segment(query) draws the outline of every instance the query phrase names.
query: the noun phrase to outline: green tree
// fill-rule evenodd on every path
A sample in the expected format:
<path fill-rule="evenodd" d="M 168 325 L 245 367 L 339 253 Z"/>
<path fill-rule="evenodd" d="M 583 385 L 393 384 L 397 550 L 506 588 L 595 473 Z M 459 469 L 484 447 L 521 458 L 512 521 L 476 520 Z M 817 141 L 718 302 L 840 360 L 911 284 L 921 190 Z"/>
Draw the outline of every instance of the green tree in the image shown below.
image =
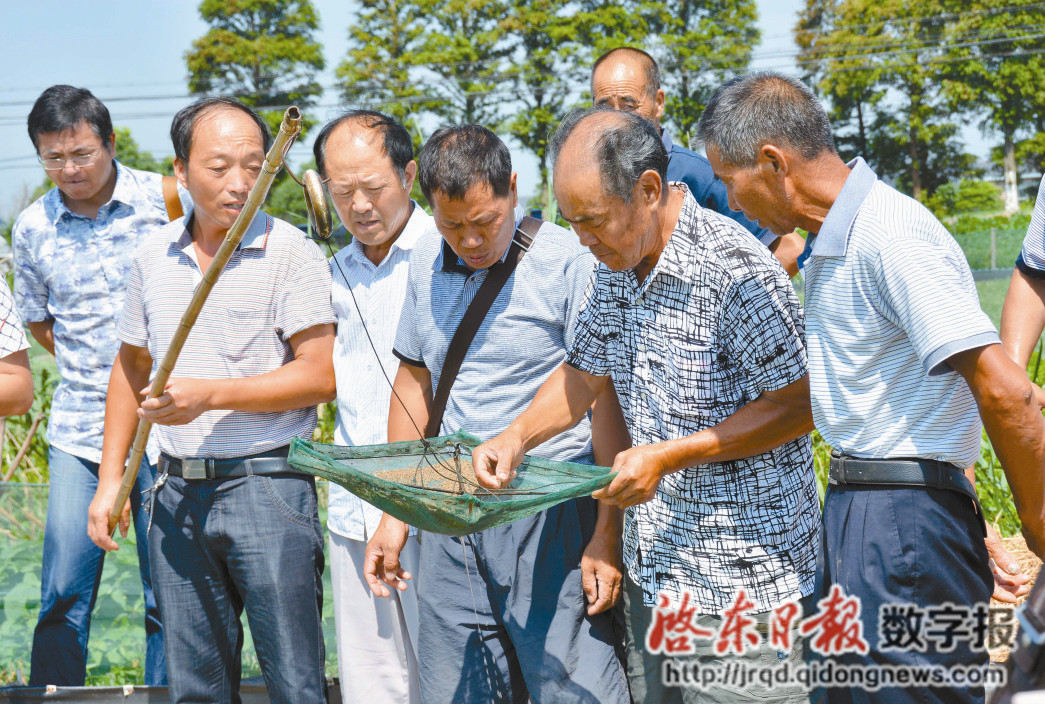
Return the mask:
<path fill-rule="evenodd" d="M 312 106 L 322 91 L 316 76 L 325 66 L 321 44 L 314 38 L 320 20 L 310 0 L 203 0 L 199 6 L 200 17 L 211 27 L 206 34 L 193 42 L 192 49 L 185 54 L 189 74 L 189 89 L 194 94 L 233 94 L 262 113 L 273 128 L 278 128 L 285 108 L 293 103 L 304 109 Z M 306 117 L 306 126 L 315 122 Z"/>
<path fill-rule="evenodd" d="M 1017 146 L 1016 157 L 1019 164 L 1030 171 L 1040 172 L 1045 171 L 1045 131 L 1039 131 L 1027 139 L 1021 141 Z"/>
<path fill-rule="evenodd" d="M 505 30 L 516 43 L 506 72 L 516 86 L 515 95 L 519 103 L 512 108 L 504 123 L 505 130 L 537 157 L 540 180 L 538 201 L 545 206 L 550 205 L 548 194 L 549 174 L 547 159 L 548 144 L 561 118 L 568 108 L 571 95 L 581 79 L 575 65 L 575 57 L 579 51 L 577 13 L 562 13 L 560 3 L 549 0 L 511 0 Z"/>
<path fill-rule="evenodd" d="M 347 103 L 385 112 L 407 126 L 415 136 L 415 143 L 420 143 L 417 115 L 425 109 L 425 92 L 420 81 L 415 80 L 424 31 L 419 4 L 411 0 L 359 0 L 360 9 L 348 30 L 349 47 L 346 57 L 336 69 L 343 99 Z"/>
<path fill-rule="evenodd" d="M 309 222 L 303 193 L 301 188 L 292 178 L 286 177 L 285 173 L 281 171 L 285 178 L 272 185 L 264 206 L 265 211 L 274 217 L 280 218 L 294 225 L 303 225 Z M 294 172 L 299 174 L 310 168 L 315 169 L 314 159 L 307 162 Z"/>
<path fill-rule="evenodd" d="M 949 118 L 948 96 L 941 91 L 944 64 L 953 59 L 948 33 L 951 19 L 942 0 L 909 3 L 903 0 L 809 0 L 799 25 L 797 38 L 802 46 L 801 61 L 823 94 L 834 102 L 834 110 L 850 115 L 855 109 L 859 122 L 857 141 L 870 150 L 865 154 L 880 172 L 897 174 L 897 179 L 918 199 L 930 194 L 933 188 L 952 179 L 970 161 L 955 140 L 957 129 Z M 944 178 L 930 163 L 951 169 Z M 864 108 L 873 106 L 876 111 L 872 122 Z"/>
<path fill-rule="evenodd" d="M 870 149 L 870 126 L 874 119 L 874 111 L 886 93 L 886 89 L 878 84 L 880 74 L 872 67 L 865 67 L 862 58 L 836 54 L 835 46 L 850 44 L 858 33 L 848 26 L 844 17 L 839 16 L 842 9 L 840 0 L 807 0 L 806 7 L 801 11 L 794 32 L 796 42 L 800 49 L 797 62 L 803 72 L 803 78 L 820 95 L 826 99 L 837 146 L 841 155 L 847 160 L 861 155 L 873 161 Z"/>
<path fill-rule="evenodd" d="M 965 151 L 957 136 L 958 127 L 951 122 L 934 121 L 922 123 L 918 132 L 918 140 L 912 147 L 910 127 L 895 116 L 885 111 L 879 112 L 871 128 L 870 148 L 878 174 L 893 181 L 900 190 L 907 192 L 924 201 L 934 194 L 939 187 L 949 182 L 968 177 L 979 178 L 983 172 L 973 167 L 977 158 Z M 919 190 L 915 189 L 912 179 L 915 173 L 920 173 Z M 918 165 L 918 172 L 911 168 L 912 158 Z"/>
<path fill-rule="evenodd" d="M 757 10 L 755 0 L 681 0 L 660 14 L 660 49 L 657 53 L 661 64 L 662 82 L 666 95 L 666 114 L 677 129 L 681 143 L 688 147 L 698 121 L 712 92 L 724 81 L 745 71 L 750 60 L 752 48 L 758 43 L 760 34 L 756 26 Z"/>
<path fill-rule="evenodd" d="M 433 100 L 426 106 L 429 112 L 450 123 L 481 124 L 496 130 L 500 123 L 503 105 L 512 93 L 503 85 L 508 77 L 505 63 L 512 51 L 511 39 L 506 36 L 508 5 L 507 0 L 426 0 L 420 2 L 425 28 L 422 38 L 422 46 L 416 57 L 418 63 L 424 66 Z"/>
<path fill-rule="evenodd" d="M 999 191 L 994 184 L 984 181 L 963 179 L 957 182 L 951 182 L 941 185 L 927 201 L 926 205 L 939 217 L 944 217 L 979 211 L 995 211 L 1000 204 Z"/>
<path fill-rule="evenodd" d="M 162 161 L 156 159 L 150 152 L 143 150 L 132 136 L 129 127 L 115 127 L 115 157 L 122 164 L 131 168 L 170 175 L 173 174 L 172 160 L 168 158 Z"/>
<path fill-rule="evenodd" d="M 657 0 L 579 0 L 574 9 L 578 44 L 582 50 L 575 55 L 584 80 L 588 80 L 591 64 L 602 54 L 612 49 L 625 46 L 639 47 L 648 50 L 656 40 L 659 31 L 667 21 L 668 3 Z"/>
<path fill-rule="evenodd" d="M 952 0 L 953 19 L 950 29 L 954 61 L 948 64 L 945 86 L 955 106 L 976 105 L 985 116 L 981 126 L 1002 136 L 1005 212 L 1010 215 L 1019 209 L 1016 141 L 1020 130 L 1033 124 L 1035 117 L 1045 112 L 1045 57 L 1040 52 L 1042 28 L 1045 24 L 1045 6 L 1030 0 Z"/>
<path fill-rule="evenodd" d="M 420 144 L 418 125 L 423 115 L 430 115 L 444 122 L 485 124 L 494 128 L 498 125 L 502 105 L 510 93 L 506 88 L 505 58 L 512 52 L 505 30 L 508 0 L 361 0 L 357 19 L 349 28 L 349 49 L 337 72 L 343 98 L 348 103 L 380 110 L 393 116 L 409 127 Z"/>

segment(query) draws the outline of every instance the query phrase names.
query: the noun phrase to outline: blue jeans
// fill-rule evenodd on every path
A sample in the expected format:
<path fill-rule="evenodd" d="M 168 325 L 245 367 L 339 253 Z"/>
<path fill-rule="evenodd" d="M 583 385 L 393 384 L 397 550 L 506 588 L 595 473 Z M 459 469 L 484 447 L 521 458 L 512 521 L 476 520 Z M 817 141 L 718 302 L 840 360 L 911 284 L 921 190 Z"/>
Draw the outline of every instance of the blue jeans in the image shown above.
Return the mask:
<path fill-rule="evenodd" d="M 34 634 L 31 657 L 30 685 L 82 686 L 85 682 L 88 639 L 92 613 L 102 573 L 104 552 L 87 537 L 87 511 L 98 484 L 98 464 L 72 455 L 52 446 L 49 451 L 50 482 L 43 556 L 40 615 Z M 161 620 L 151 586 L 146 533 L 149 518 L 142 509 L 141 490 L 152 485 L 156 470 L 144 459 L 139 470 L 137 490 L 131 492 L 131 503 L 145 604 L 146 651 L 144 677 L 146 685 L 166 685 L 166 671 Z"/>
<path fill-rule="evenodd" d="M 323 545 L 314 479 L 294 474 L 278 474 L 191 481 L 171 476 L 155 495 L 149 543 L 155 590 L 163 617 L 171 702 L 238 704 L 243 637 L 240 616 L 245 609 L 271 703 L 316 704 L 325 703 L 324 646 L 321 628 Z"/>

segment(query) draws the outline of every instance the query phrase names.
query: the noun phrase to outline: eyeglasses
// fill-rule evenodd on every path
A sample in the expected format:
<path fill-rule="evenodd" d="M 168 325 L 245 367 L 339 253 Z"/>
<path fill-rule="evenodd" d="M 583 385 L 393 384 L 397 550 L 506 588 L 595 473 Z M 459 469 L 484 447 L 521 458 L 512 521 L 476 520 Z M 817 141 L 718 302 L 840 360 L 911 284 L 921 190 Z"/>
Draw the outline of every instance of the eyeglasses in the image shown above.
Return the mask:
<path fill-rule="evenodd" d="M 67 158 L 62 157 L 50 158 L 43 158 L 37 157 L 39 162 L 46 171 L 59 171 L 64 169 L 66 163 L 71 162 L 76 168 L 84 168 L 93 164 L 97 158 L 98 151 L 89 154 L 79 155 Z"/>

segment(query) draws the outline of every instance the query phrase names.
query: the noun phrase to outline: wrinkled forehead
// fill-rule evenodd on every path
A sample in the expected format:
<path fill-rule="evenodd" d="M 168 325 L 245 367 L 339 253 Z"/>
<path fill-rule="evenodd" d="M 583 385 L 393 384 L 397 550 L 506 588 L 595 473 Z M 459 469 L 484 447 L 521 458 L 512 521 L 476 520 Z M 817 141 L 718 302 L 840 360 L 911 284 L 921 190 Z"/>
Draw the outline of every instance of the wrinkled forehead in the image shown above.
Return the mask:
<path fill-rule="evenodd" d="M 356 170 L 385 171 L 393 168 L 391 158 L 385 151 L 383 133 L 358 121 L 347 121 L 332 132 L 324 148 L 326 166 L 330 178 L 334 178 L 338 175 L 334 171 L 345 169 Z"/>
<path fill-rule="evenodd" d="M 638 98 L 647 92 L 645 73 L 641 65 L 635 59 L 625 56 L 618 58 L 608 59 L 596 69 L 592 76 L 591 86 L 593 97 L 599 97 L 605 95 L 614 95 Z"/>
<path fill-rule="evenodd" d="M 602 175 L 594 155 L 584 149 L 585 144 L 579 139 L 573 146 L 571 150 L 563 149 L 553 171 L 553 187 L 556 193 L 564 197 L 577 195 L 587 200 L 598 200 L 604 196 L 602 186 Z"/>
<path fill-rule="evenodd" d="M 227 106 L 220 105 L 209 108 L 198 115 L 193 122 L 191 140 L 189 146 L 189 155 L 190 161 L 194 152 L 206 150 L 223 152 L 232 147 L 241 145 L 246 141 L 257 142 L 253 145 L 263 154 L 264 150 L 264 138 L 260 128 L 251 116 L 242 110 Z"/>

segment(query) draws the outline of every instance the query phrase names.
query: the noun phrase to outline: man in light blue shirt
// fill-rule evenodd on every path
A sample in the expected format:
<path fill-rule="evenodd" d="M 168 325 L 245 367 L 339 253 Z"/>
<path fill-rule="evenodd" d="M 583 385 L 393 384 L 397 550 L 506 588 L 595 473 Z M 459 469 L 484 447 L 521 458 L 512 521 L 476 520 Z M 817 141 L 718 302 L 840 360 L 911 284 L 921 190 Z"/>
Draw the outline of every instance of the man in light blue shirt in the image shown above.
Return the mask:
<path fill-rule="evenodd" d="M 326 182 L 336 211 L 353 239 L 332 259 L 332 302 L 339 322 L 333 355 L 338 394 L 335 441 L 346 446 L 386 443 L 391 380 L 398 363 L 391 352 L 405 295 L 411 254 L 417 241 L 431 226 L 431 217 L 409 197 L 417 169 L 411 139 L 405 128 L 387 115 L 354 109 L 325 126 L 313 143 L 317 167 Z M 366 543 L 378 525 L 383 512 L 331 482 L 328 513 L 331 570 L 342 698 L 345 704 L 378 701 L 399 704 L 420 703 L 417 661 L 417 590 L 397 591 L 388 600 L 374 597 L 363 577 Z M 417 574 L 418 542 L 413 530 L 399 558 L 407 571 Z"/>
<path fill-rule="evenodd" d="M 511 255 L 518 263 L 492 303 L 465 354 L 441 418 L 440 435 L 465 430 L 485 440 L 501 432 L 566 355 L 594 262 L 572 234 L 550 223 L 542 223 L 522 256 L 516 179 L 506 145 L 485 127 L 471 125 L 438 129 L 419 154 L 420 185 L 431 205 L 437 230 L 419 239 L 412 254 L 405 302 L 393 349 L 400 362 L 394 384 L 398 399 L 389 404 L 389 442 L 416 438 L 427 425 L 451 340 L 466 311 L 493 267 L 505 265 Z M 619 516 L 587 497 L 569 501 L 517 521 L 460 538 L 431 533 L 422 535 L 418 591 L 420 683 L 425 704 L 502 701 L 621 703 L 630 701 L 610 609 L 619 591 Z M 368 545 L 366 575 L 373 590 L 383 596 L 406 588 L 399 556 L 408 527 L 386 514 Z M 536 456 L 557 460 L 591 460 L 593 422 L 586 418 L 533 450 Z"/>
<path fill-rule="evenodd" d="M 15 267 L 14 294 L 17 306 L 35 339 L 55 356 L 61 380 L 54 394 L 48 425 L 50 488 L 44 551 L 40 618 L 34 634 L 30 678 L 31 685 L 83 686 L 85 678 L 88 634 L 104 553 L 87 538 L 87 509 L 95 491 L 101 453 L 105 402 L 110 370 L 120 345 L 116 330 L 135 249 L 147 233 L 168 221 L 159 175 L 127 168 L 114 160 L 115 137 L 107 108 L 87 90 L 61 85 L 49 87 L 35 102 L 27 123 L 39 160 L 56 186 L 22 212 L 12 232 Z M 156 452 L 154 448 L 143 463 L 132 499 L 140 567 L 145 597 L 146 655 L 144 663 L 146 685 L 167 683 L 160 618 L 150 586 L 145 514 L 141 511 L 140 491 L 153 483 Z"/>
<path fill-rule="evenodd" d="M 887 627 L 889 614 L 904 609 L 928 610 L 949 602 L 959 609 L 985 608 L 993 591 L 982 517 L 972 485 L 962 471 L 979 457 L 981 417 L 1009 478 L 1029 542 L 1040 554 L 1044 541 L 1042 471 L 1045 460 L 1045 423 L 1025 374 L 1003 352 L 994 328 L 980 309 L 972 276 L 961 250 L 940 223 L 922 205 L 882 183 L 860 158 L 847 165 L 837 155 L 826 114 L 806 85 L 777 73 L 758 73 L 729 82 L 714 94 L 697 128 L 716 174 L 726 184 L 731 203 L 777 233 L 801 228 L 811 233 L 805 270 L 807 341 L 814 422 L 834 451 L 824 508 L 826 583 L 860 599 L 866 655 L 852 652 L 839 656 L 844 664 L 963 668 L 987 668 L 987 653 L 974 635 L 948 643 L 922 633 L 923 649 L 897 642 Z M 888 686 L 875 691 L 848 686 L 829 689 L 830 702 L 982 702 L 984 690 L 957 679 L 913 692 Z"/>

